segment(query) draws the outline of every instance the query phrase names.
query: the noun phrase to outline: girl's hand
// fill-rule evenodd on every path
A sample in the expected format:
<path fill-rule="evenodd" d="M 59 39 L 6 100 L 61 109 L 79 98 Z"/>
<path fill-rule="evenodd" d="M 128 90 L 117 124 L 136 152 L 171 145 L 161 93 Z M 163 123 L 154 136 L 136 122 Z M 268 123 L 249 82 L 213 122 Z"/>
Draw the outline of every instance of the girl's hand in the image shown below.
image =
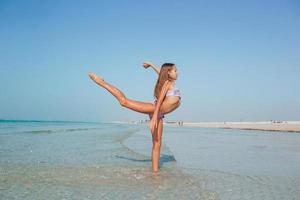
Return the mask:
<path fill-rule="evenodd" d="M 154 131 L 157 127 L 157 116 L 153 116 L 150 122 L 150 130 L 153 135 Z"/>
<path fill-rule="evenodd" d="M 147 68 L 152 65 L 152 63 L 147 61 L 143 62 L 143 67 L 146 68 Z"/>

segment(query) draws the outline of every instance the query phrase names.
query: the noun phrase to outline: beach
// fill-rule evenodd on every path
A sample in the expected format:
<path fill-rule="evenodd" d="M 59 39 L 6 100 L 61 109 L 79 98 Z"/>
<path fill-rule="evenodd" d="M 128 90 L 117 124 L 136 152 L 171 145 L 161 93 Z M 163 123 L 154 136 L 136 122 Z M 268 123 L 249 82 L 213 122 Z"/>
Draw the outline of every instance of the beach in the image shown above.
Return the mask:
<path fill-rule="evenodd" d="M 237 129 L 254 130 L 271 131 L 275 131 L 296 132 L 300 132 L 300 121 L 263 121 L 259 122 L 184 122 L 183 125 L 187 127 L 192 127 L 213 128 L 220 128 Z"/>
<path fill-rule="evenodd" d="M 300 137 L 300 133 L 230 129 L 189 127 L 179 126 L 164 126 L 159 171 L 156 175 L 151 169 L 151 159 L 152 137 L 147 124 L 92 123 L 48 122 L 37 122 L 1 121 L 0 126 L 0 199 L 205 199 L 220 199 L 224 200 L 247 199 L 300 199 L 300 193 Z"/>

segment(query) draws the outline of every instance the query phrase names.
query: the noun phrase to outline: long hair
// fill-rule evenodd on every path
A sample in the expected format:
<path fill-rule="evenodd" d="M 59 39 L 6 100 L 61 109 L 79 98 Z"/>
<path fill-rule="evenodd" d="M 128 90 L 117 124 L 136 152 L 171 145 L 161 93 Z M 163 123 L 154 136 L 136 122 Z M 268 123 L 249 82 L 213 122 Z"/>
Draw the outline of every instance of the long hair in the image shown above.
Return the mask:
<path fill-rule="evenodd" d="M 157 80 L 154 92 L 154 98 L 155 96 L 157 100 L 158 99 L 161 91 L 164 84 L 167 80 L 170 80 L 168 74 L 169 71 L 172 70 L 175 64 L 173 63 L 164 63 L 161 67 L 158 79 Z"/>

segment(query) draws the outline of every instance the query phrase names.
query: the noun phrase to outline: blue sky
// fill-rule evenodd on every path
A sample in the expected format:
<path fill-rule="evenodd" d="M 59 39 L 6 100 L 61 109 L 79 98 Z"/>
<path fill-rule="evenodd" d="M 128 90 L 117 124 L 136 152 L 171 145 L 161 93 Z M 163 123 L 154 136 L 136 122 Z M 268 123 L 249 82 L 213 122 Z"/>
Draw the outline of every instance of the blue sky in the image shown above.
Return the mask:
<path fill-rule="evenodd" d="M 181 89 L 182 97 L 181 107 L 166 116 L 165 120 L 204 121 L 233 121 L 286 120 L 300 120 L 300 94 L 299 90 L 300 80 L 300 3 L 296 1 L 205 1 L 132 1 L 12 1 L 0 0 L 0 119 L 78 120 L 89 121 L 135 120 L 147 119 L 147 116 L 122 107 L 107 91 L 97 86 L 88 78 L 87 73 L 91 71 L 103 76 L 105 80 L 121 89 L 128 98 L 148 102 L 153 101 L 153 91 L 157 76 L 153 71 L 142 68 L 143 61 L 151 61 L 160 66 L 165 62 L 176 62 L 179 74 L 176 86 Z"/>

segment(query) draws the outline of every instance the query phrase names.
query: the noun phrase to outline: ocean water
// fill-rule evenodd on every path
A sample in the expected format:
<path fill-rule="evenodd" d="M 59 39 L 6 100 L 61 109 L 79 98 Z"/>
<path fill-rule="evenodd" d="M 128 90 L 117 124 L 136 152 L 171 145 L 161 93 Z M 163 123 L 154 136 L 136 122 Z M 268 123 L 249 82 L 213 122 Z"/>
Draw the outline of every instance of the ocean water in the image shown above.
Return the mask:
<path fill-rule="evenodd" d="M 262 131 L 230 129 L 173 127 L 167 129 L 164 140 L 177 161 L 176 163 L 178 168 L 193 176 L 194 179 L 198 179 L 203 188 L 217 192 L 220 199 L 229 200 L 247 199 L 252 200 L 296 200 L 300 199 L 300 133 Z"/>
<path fill-rule="evenodd" d="M 108 123 L 84 123 L 23 121 L 0 121 L 0 199 L 173 199 L 177 198 L 184 199 L 218 199 L 218 193 L 203 188 L 199 182 L 190 175 L 185 173 L 176 166 L 176 159 L 166 145 L 162 146 L 160 163 L 161 167 L 159 173 L 155 174 L 151 172 L 151 142 L 150 135 L 143 136 L 146 132 L 150 134 L 146 125 L 132 125 Z"/>
<path fill-rule="evenodd" d="M 213 129 L 184 127 L 164 126 L 159 172 L 155 175 L 151 170 L 151 157 L 152 139 L 147 125 L 137 124 L 60 122 L 25 121 L 0 121 L 0 199 L 205 199 L 300 199 L 300 134 L 294 133 L 224 129 Z"/>

